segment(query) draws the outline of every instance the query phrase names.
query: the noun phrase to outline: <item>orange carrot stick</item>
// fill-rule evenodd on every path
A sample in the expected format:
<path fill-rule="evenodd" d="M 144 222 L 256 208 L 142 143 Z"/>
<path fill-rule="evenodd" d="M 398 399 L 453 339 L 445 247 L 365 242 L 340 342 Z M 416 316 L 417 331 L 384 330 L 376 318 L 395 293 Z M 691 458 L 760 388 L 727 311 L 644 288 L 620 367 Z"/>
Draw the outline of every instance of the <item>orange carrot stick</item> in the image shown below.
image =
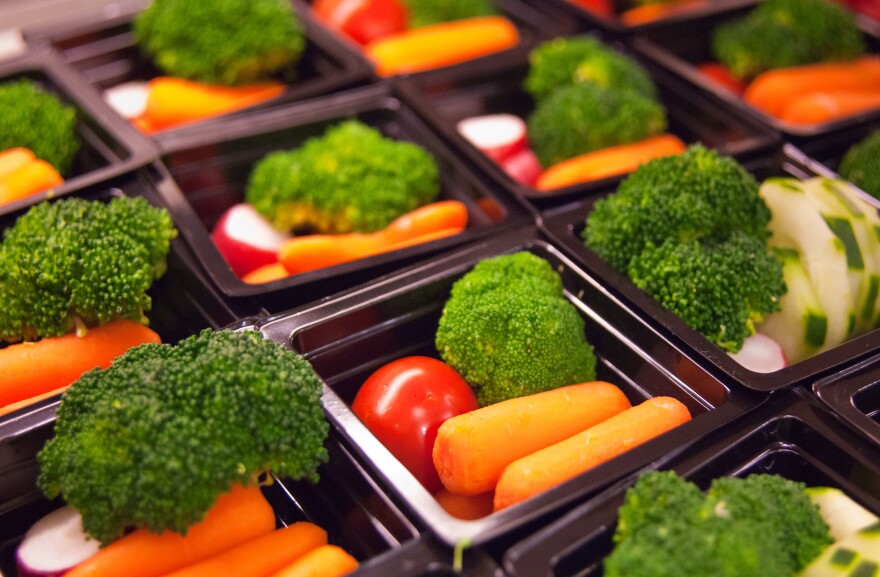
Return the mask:
<path fill-rule="evenodd" d="M 233 575 L 237 577 L 268 577 L 286 567 L 309 552 L 327 543 L 327 532 L 316 525 L 306 522 L 301 522 L 263 535 L 167 575 L 166 577 L 214 577 L 220 575 Z"/>
<path fill-rule="evenodd" d="M 250 284 L 258 284 L 265 283 L 284 278 L 290 275 L 290 274 L 281 262 L 277 262 L 262 266 L 254 270 L 242 277 L 243 282 Z"/>
<path fill-rule="evenodd" d="M 272 577 L 341 577 L 354 571 L 359 567 L 356 559 L 339 547 L 332 545 L 324 545 L 310 552 L 283 570 L 273 575 Z"/>
<path fill-rule="evenodd" d="M 29 149 L 22 147 L 14 147 L 0 152 L 0 181 L 2 181 L 15 171 L 36 159 L 34 153 Z"/>
<path fill-rule="evenodd" d="M 439 428 L 432 454 L 434 465 L 445 488 L 455 494 L 474 495 L 493 490 L 506 467 L 514 461 L 565 439 L 629 408 L 631 403 L 619 388 L 609 383 L 597 381 L 572 385 L 504 401 L 447 419 Z"/>
<path fill-rule="evenodd" d="M 653 159 L 683 152 L 686 146 L 677 136 L 670 134 L 662 134 L 641 141 L 611 147 L 584 154 L 558 163 L 550 167 L 539 176 L 535 187 L 539 190 L 549 190 L 626 173 L 636 169 L 641 164 Z"/>
<path fill-rule="evenodd" d="M 255 105 L 279 96 L 285 91 L 285 84 L 278 82 L 266 82 L 237 87 L 210 85 L 173 77 L 159 77 L 150 81 L 148 87 L 149 91 L 145 115 L 148 125 L 154 130 L 162 130 L 182 124 L 213 117 Z"/>
<path fill-rule="evenodd" d="M 0 350 L 0 373 L 3 377 L 0 381 L 0 407 L 20 401 L 73 384 L 84 372 L 97 367 L 107 368 L 112 360 L 130 348 L 139 344 L 160 342 L 159 336 L 152 330 L 136 322 L 125 320 L 119 320 L 89 330 L 85 336 L 80 337 L 73 333 L 60 337 L 46 338 L 39 341 L 14 344 Z"/>
<path fill-rule="evenodd" d="M 620 14 L 619 18 L 624 25 L 631 26 L 635 26 L 648 23 L 667 18 L 695 9 L 706 4 L 706 0 L 679 0 L 673 2 L 649 4 L 629 9 Z"/>
<path fill-rule="evenodd" d="M 40 193 L 64 182 L 63 178 L 52 165 L 43 160 L 35 159 L 20 167 L 0 180 L 0 205 Z"/>
<path fill-rule="evenodd" d="M 218 554 L 226 550 L 271 532 L 275 529 L 275 516 L 272 508 L 263 496 L 259 488 L 235 486 L 230 492 L 220 496 L 202 521 L 193 525 L 184 536 L 169 530 L 159 534 L 140 529 L 123 537 L 101 549 L 98 553 L 66 573 L 66 577 L 158 577 Z"/>
<path fill-rule="evenodd" d="M 812 92 L 796 97 L 786 104 L 780 115 L 780 120 L 800 125 L 813 125 L 831 121 L 877 108 L 880 108 L 880 89 L 869 91 L 838 91 L 832 89 L 822 92 Z"/>
<path fill-rule="evenodd" d="M 468 496 L 455 494 L 445 489 L 442 489 L 433 496 L 448 514 L 454 517 L 465 520 L 475 520 L 487 516 L 493 512 L 493 493 L 489 492 Z"/>
<path fill-rule="evenodd" d="M 67 385 L 23 400 L 0 407 L 0 416 L 5 415 L 34 404 L 40 401 L 62 393 L 67 389 Z"/>
<path fill-rule="evenodd" d="M 831 89 L 837 91 L 860 90 L 880 90 L 880 55 L 867 55 L 853 61 L 815 64 L 772 70 L 761 74 L 748 85 L 742 97 L 747 103 L 775 117 L 779 117 L 786 105 L 795 98 L 807 93 L 825 91 Z"/>
<path fill-rule="evenodd" d="M 516 461 L 506 468 L 497 485 L 493 506 L 496 511 L 515 504 L 574 477 L 631 449 L 689 420 L 691 416 L 683 404 L 671 397 L 654 397 L 565 440 Z"/>
<path fill-rule="evenodd" d="M 464 19 L 420 27 L 383 37 L 373 41 L 364 47 L 365 56 L 375 64 L 377 74 L 384 76 L 422 71 L 450 65 L 501 51 L 515 46 L 519 40 L 519 34 L 515 25 L 508 19 L 500 16 L 484 16 Z"/>

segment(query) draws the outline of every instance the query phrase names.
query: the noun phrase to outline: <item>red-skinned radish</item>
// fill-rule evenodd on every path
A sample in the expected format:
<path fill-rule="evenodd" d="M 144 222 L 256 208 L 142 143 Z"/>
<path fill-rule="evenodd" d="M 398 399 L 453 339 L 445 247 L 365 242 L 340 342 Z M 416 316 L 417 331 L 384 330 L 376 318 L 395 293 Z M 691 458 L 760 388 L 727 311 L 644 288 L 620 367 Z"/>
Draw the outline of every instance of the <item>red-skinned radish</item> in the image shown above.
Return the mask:
<path fill-rule="evenodd" d="M 531 148 L 524 148 L 501 163 L 502 167 L 509 176 L 519 183 L 528 186 L 533 187 L 544 170 L 539 160 Z"/>
<path fill-rule="evenodd" d="M 105 89 L 103 95 L 104 99 L 107 103 L 112 108 L 125 118 L 130 119 L 136 118 L 141 116 L 146 112 L 147 102 L 149 95 L 149 89 L 147 83 L 143 81 L 134 81 L 124 83 Z"/>
<path fill-rule="evenodd" d="M 496 162 L 501 163 L 526 147 L 527 126 L 523 119 L 511 114 L 501 113 L 467 118 L 461 121 L 457 125 L 458 132 L 473 145 Z"/>
<path fill-rule="evenodd" d="M 17 550 L 18 577 L 59 577 L 72 568 L 94 555 L 100 549 L 100 542 L 89 536 L 83 531 L 81 514 L 71 506 L 65 506 L 50 513 L 39 520 L 29 529 Z"/>
<path fill-rule="evenodd" d="M 729 353 L 732 358 L 748 369 L 756 372 L 767 373 L 779 370 L 788 366 L 788 362 L 782 348 L 778 342 L 766 334 L 756 333 L 744 339 L 743 347 L 736 353 Z"/>
<path fill-rule="evenodd" d="M 278 261 L 278 251 L 283 243 L 290 236 L 279 232 L 260 214 L 250 204 L 242 203 L 230 208 L 222 215 L 215 226 L 211 235 L 215 244 L 234 272 L 241 277 L 258 268 Z"/>

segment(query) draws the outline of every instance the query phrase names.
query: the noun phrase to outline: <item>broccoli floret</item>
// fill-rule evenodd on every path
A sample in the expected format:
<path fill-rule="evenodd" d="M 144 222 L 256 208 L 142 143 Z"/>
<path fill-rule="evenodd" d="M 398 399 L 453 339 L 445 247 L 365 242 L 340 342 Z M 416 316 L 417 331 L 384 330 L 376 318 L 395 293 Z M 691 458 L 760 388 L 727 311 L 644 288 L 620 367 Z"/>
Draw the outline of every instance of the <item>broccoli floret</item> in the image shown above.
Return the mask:
<path fill-rule="evenodd" d="M 307 360 L 255 332 L 204 331 L 175 345 L 151 344 L 135 347 L 117 359 L 107 370 L 95 369 L 82 376 L 64 395 L 55 426 L 55 435 L 37 456 L 41 469 L 38 485 L 49 498 L 61 495 L 82 513 L 84 529 L 104 544 L 118 537 L 129 527 L 144 527 L 155 532 L 170 529 L 184 534 L 189 526 L 200 520 L 219 496 L 235 484 L 252 485 L 265 470 L 280 476 L 317 480 L 317 467 L 328 459 L 324 445 L 329 429 L 321 404 L 322 383 Z"/>
<path fill-rule="evenodd" d="M 427 151 L 415 144 L 386 138 L 376 130 L 356 120 L 349 120 L 328 129 L 323 136 L 312 138 L 295 150 L 270 153 L 255 166 L 246 188 L 246 198 L 280 230 L 301 230 L 324 233 L 372 232 L 383 228 L 399 216 L 435 199 L 439 193 L 439 172 L 436 162 Z"/>
<path fill-rule="evenodd" d="M 845 154 L 840 164 L 838 172 L 844 178 L 875 197 L 880 198 L 880 131 L 876 131 L 853 146 Z"/>
<path fill-rule="evenodd" d="M 5 83 L 0 88 L 0 151 L 16 147 L 22 147 L 30 149 L 36 157 L 45 161 L 54 166 L 59 173 L 63 174 L 68 171 L 80 146 L 80 140 L 76 133 L 77 115 L 75 108 L 60 101 L 55 95 L 40 89 L 32 80 L 22 79 Z"/>
<path fill-rule="evenodd" d="M 737 77 L 749 78 L 771 69 L 828 61 L 853 59 L 866 51 L 866 44 L 853 14 L 844 7 L 834 2 L 826 0 L 769 0 L 762 3 L 745 17 L 720 26 L 712 32 L 712 51 L 715 57 Z"/>
<path fill-rule="evenodd" d="M 454 284 L 452 293 L 443 310 L 436 335 L 436 346 L 442 359 L 456 369 L 474 389 L 481 406 L 562 386 L 595 379 L 596 358 L 592 348 L 585 340 L 583 320 L 572 304 L 564 298 L 558 276 L 546 261 L 530 253 L 523 252 L 485 260 Z"/>
<path fill-rule="evenodd" d="M 661 158 L 642 165 L 622 182 L 616 193 L 598 201 L 587 219 L 583 236 L 588 247 L 619 271 L 625 272 L 631 259 L 640 253 L 648 241 L 658 246 L 671 238 L 683 243 L 703 238 L 724 237 L 737 229 L 764 239 L 769 238 L 768 225 L 772 214 L 758 193 L 759 186 L 755 178 L 735 161 L 697 144 L 690 147 L 682 154 Z"/>
<path fill-rule="evenodd" d="M 524 87 L 536 101 L 545 98 L 561 87 L 576 83 L 593 83 L 602 87 L 633 91 L 651 99 L 656 99 L 656 89 L 649 75 L 636 60 L 607 46 L 595 38 L 588 36 L 561 37 L 542 43 L 529 54 L 530 68 L 524 83 Z"/>
<path fill-rule="evenodd" d="M 545 167 L 582 154 L 607 147 L 638 141 L 662 132 L 667 128 L 664 106 L 636 92 L 625 90 L 607 89 L 594 84 L 579 83 L 561 87 L 539 102 L 527 121 L 529 138 L 535 153 Z"/>
<path fill-rule="evenodd" d="M 296 63 L 305 49 L 306 39 L 301 21 L 288 0 L 154 0 L 151 6 L 138 15 L 133 25 L 136 42 L 153 60 L 157 66 L 170 75 L 207 83 L 233 85 L 257 81 Z"/>
<path fill-rule="evenodd" d="M 475 17 L 495 15 L 498 11 L 490 0 L 403 0 L 407 9 L 409 26 L 414 28 L 422 26 Z"/>
<path fill-rule="evenodd" d="M 10 342 L 59 336 L 119 319 L 146 322 L 144 315 L 151 307 L 151 299 L 147 292 L 155 280 L 164 275 L 171 239 L 178 235 L 166 210 L 151 206 L 144 198 L 115 198 L 108 203 L 72 198 L 52 203 L 46 202 L 34 206 L 4 233 L 0 249 L 0 339 Z"/>
<path fill-rule="evenodd" d="M 672 471 L 653 471 L 640 476 L 638 482 L 627 490 L 625 502 L 618 511 L 618 523 L 613 538 L 615 543 L 622 542 L 650 527 L 663 523 L 669 515 L 669 511 L 678 511 L 682 519 L 696 520 L 703 505 L 704 495 L 696 485 L 687 481 Z"/>

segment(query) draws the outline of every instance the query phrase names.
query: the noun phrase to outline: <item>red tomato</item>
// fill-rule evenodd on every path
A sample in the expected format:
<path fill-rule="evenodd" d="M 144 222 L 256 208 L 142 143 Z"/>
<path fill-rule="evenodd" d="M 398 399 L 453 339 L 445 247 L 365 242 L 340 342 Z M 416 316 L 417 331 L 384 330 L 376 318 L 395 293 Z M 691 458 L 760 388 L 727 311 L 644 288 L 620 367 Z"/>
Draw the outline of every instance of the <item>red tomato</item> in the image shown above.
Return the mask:
<path fill-rule="evenodd" d="M 316 0 L 313 5 L 313 9 L 317 17 L 333 28 L 345 34 L 360 44 L 364 45 L 377 38 L 405 30 L 407 26 L 407 12 L 400 0 Z"/>
<path fill-rule="evenodd" d="M 735 77 L 726 67 L 719 63 L 711 62 L 706 62 L 698 66 L 699 72 L 708 78 L 720 84 L 736 94 L 741 96 L 745 90 L 745 86 L 743 82 Z"/>
<path fill-rule="evenodd" d="M 592 12 L 601 16 L 610 17 L 615 15 L 614 9 L 610 0 L 570 0 L 570 2 L 587 11 Z"/>
<path fill-rule="evenodd" d="M 439 426 L 448 418 L 477 409 L 479 405 L 471 387 L 453 368 L 441 361 L 428 357 L 414 356 L 400 359 L 384 365 L 370 376 L 360 389 L 352 405 L 352 410 L 378 438 L 433 495 L 442 485 L 433 464 L 432 453 Z"/>

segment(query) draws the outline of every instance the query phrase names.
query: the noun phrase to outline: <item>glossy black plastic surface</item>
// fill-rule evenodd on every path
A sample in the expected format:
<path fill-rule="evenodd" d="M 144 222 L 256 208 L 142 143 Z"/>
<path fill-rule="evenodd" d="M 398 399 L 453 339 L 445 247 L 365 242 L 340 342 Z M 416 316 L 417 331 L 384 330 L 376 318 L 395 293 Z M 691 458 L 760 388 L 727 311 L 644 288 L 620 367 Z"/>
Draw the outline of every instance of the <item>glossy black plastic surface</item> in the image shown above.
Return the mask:
<path fill-rule="evenodd" d="M 873 441 L 876 445 L 880 446 L 880 357 L 874 356 L 836 374 L 817 381 L 811 385 L 813 392 L 837 414 L 841 419 Z"/>

